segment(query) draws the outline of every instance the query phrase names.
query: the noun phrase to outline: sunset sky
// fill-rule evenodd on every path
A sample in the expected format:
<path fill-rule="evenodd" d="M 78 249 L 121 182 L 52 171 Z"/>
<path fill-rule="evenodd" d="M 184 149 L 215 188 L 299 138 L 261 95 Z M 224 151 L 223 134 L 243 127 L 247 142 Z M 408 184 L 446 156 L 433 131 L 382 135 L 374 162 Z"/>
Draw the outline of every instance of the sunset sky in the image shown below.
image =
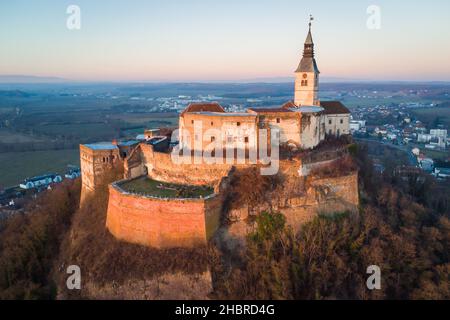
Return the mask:
<path fill-rule="evenodd" d="M 51 0 L 15 0 L 0 2 L 0 75 L 21 75 L 52 76 L 75 80 L 100 81 L 178 81 L 237 80 L 291 76 L 299 61 L 307 31 L 308 15 L 314 14 L 313 36 L 316 46 L 316 56 L 322 77 L 375 80 L 411 80 L 418 81 L 441 80 L 450 81 L 450 0 L 411 1 L 401 0 L 352 0 L 334 1 L 274 0 Z M 66 29 L 67 8 L 71 3 L 81 7 L 81 30 Z M 381 30 L 367 29 L 367 7 L 373 4 L 381 7 Z"/>

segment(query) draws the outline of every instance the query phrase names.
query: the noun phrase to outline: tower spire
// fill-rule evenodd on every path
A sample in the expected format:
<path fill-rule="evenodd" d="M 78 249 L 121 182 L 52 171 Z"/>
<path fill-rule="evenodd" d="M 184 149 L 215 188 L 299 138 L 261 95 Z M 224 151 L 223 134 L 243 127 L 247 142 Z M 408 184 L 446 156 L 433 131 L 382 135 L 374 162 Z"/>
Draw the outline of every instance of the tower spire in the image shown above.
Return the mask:
<path fill-rule="evenodd" d="M 304 44 L 304 51 L 303 56 L 306 57 L 314 57 L 314 45 L 312 37 L 311 30 L 312 22 L 314 19 L 312 15 L 310 15 L 309 22 L 309 28 L 308 32 L 307 37 Z"/>
<path fill-rule="evenodd" d="M 319 102 L 318 97 L 318 85 L 319 71 L 314 56 L 314 42 L 313 42 L 311 29 L 314 18 L 311 14 L 309 17 L 308 32 L 304 45 L 303 55 L 299 64 L 295 72 L 296 73 L 295 90 L 295 98 L 294 102 L 297 106 L 306 105 L 318 105 Z"/>

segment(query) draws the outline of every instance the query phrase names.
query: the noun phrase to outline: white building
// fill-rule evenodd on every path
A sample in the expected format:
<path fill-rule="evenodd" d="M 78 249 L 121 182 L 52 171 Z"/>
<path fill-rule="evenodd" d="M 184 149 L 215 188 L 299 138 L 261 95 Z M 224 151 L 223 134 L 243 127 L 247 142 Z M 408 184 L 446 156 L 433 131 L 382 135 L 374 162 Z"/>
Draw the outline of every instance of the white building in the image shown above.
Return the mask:
<path fill-rule="evenodd" d="M 445 139 L 447 138 L 447 130 L 445 129 L 432 129 L 430 130 L 430 134 L 433 138 L 437 138 L 441 137 Z"/>
<path fill-rule="evenodd" d="M 39 176 L 27 179 L 26 179 L 18 186 L 23 189 L 30 189 L 37 188 L 43 186 L 47 186 L 53 183 L 58 183 L 62 182 L 62 177 L 59 175 L 53 174 L 49 174 L 47 175 Z"/>
<path fill-rule="evenodd" d="M 324 108 L 325 120 L 325 131 L 327 135 L 333 135 L 339 137 L 340 135 L 349 134 L 350 132 L 350 112 L 341 102 L 337 101 L 323 101 L 320 105 Z"/>

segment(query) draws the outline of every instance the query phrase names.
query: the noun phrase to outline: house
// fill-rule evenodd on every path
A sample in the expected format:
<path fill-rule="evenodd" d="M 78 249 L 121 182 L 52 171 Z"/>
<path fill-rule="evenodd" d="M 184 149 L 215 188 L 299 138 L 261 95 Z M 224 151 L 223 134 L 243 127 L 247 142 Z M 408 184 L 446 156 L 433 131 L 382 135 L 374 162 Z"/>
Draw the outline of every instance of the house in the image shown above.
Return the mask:
<path fill-rule="evenodd" d="M 65 178 L 70 179 L 75 179 L 81 176 L 81 173 L 80 168 L 72 168 L 65 174 Z"/>
<path fill-rule="evenodd" d="M 325 131 L 327 135 L 333 135 L 338 137 L 341 135 L 350 134 L 350 113 L 349 109 L 344 106 L 341 102 L 337 101 L 321 101 L 320 106 L 324 108 L 325 120 Z M 358 121 L 359 126 L 358 131 L 361 127 L 361 122 Z"/>
<path fill-rule="evenodd" d="M 54 174 L 48 174 L 46 175 L 38 176 L 26 179 L 19 185 L 20 187 L 21 188 L 26 190 L 41 187 L 46 187 L 51 184 L 54 183 L 58 183 L 62 182 L 62 178 L 60 175 Z"/>

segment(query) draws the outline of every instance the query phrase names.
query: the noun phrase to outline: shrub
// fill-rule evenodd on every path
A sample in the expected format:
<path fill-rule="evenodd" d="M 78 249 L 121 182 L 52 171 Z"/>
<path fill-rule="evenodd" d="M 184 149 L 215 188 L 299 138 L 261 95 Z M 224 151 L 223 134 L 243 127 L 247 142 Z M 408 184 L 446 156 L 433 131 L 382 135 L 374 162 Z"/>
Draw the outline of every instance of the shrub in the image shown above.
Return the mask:
<path fill-rule="evenodd" d="M 68 181 L 56 186 L 54 190 L 43 192 L 38 199 L 27 207 L 24 214 L 17 214 L 7 221 L 4 228 L 0 234 L 0 299 L 48 299 L 55 298 L 56 288 L 51 276 L 51 271 L 59 252 L 59 246 L 65 233 L 69 230 L 72 214 L 78 209 L 80 190 L 80 179 L 73 181 Z"/>

